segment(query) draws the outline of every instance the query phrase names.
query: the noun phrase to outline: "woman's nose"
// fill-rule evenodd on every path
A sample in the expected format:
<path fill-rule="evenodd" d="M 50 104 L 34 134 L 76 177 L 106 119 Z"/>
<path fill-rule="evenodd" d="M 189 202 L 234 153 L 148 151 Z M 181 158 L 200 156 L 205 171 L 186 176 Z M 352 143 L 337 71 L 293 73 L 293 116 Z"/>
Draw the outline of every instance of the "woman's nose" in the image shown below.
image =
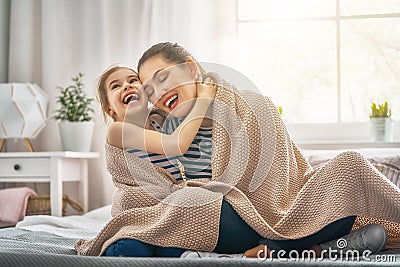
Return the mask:
<path fill-rule="evenodd" d="M 168 90 L 166 88 L 160 89 L 156 88 L 158 89 L 155 89 L 155 95 L 157 100 L 159 100 L 163 95 L 167 93 Z"/>

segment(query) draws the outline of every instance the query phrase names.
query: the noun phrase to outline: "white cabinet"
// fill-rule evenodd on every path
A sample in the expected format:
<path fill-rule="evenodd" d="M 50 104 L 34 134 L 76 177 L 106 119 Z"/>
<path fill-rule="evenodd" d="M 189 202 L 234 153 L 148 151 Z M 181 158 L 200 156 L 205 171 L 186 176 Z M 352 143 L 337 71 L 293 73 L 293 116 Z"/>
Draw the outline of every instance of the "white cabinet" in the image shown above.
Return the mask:
<path fill-rule="evenodd" d="M 50 183 L 51 215 L 58 216 L 62 216 L 62 206 L 63 182 L 69 181 L 74 182 L 78 182 L 78 198 L 84 209 L 84 213 L 88 210 L 88 159 L 99 158 L 98 152 L 83 152 L 57 151 L 55 152 L 8 152 L 0 153 L 0 182 L 46 182 Z"/>

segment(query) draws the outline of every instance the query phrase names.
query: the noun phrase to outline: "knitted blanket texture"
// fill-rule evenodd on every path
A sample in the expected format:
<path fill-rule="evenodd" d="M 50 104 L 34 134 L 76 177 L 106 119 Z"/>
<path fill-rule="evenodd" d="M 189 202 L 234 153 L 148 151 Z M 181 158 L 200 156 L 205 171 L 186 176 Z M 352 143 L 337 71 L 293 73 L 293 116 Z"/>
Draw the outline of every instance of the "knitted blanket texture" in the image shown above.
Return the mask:
<path fill-rule="evenodd" d="M 256 92 L 244 90 L 238 90 L 214 74 L 207 74 L 219 83 L 213 109 L 213 143 L 212 180 L 198 179 L 175 183 L 167 171 L 121 149 L 106 144 L 106 163 L 116 188 L 113 198 L 112 209 L 113 218 L 93 240 L 79 240 L 75 247 L 79 255 L 101 255 L 109 245 L 121 238 L 132 238 L 151 244 L 167 247 L 177 247 L 194 250 L 212 251 L 217 243 L 218 237 L 221 203 L 224 198 L 246 222 L 262 236 L 271 239 L 297 239 L 314 233 L 333 221 L 352 215 L 359 215 L 354 228 L 373 222 L 379 222 L 387 228 L 389 235 L 388 247 L 398 247 L 400 234 L 400 190 L 374 167 L 370 162 L 357 152 L 345 152 L 332 159 L 321 168 L 313 170 L 304 158 L 290 137 L 279 113 L 273 103 L 267 98 Z"/>

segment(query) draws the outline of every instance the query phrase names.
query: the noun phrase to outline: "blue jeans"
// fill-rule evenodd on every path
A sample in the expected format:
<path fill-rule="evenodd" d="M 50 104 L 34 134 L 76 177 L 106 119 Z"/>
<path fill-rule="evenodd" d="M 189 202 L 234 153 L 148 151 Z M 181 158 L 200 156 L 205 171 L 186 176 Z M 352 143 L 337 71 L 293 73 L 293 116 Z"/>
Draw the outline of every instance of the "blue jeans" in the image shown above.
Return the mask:
<path fill-rule="evenodd" d="M 229 203 L 224 200 L 222 203 L 221 210 L 219 233 L 219 237 L 214 252 L 228 254 L 243 253 L 247 250 L 262 244 L 267 245 L 270 249 L 287 251 L 292 250 L 302 251 L 311 247 L 311 246 L 327 242 L 341 237 L 349 233 L 356 217 L 354 216 L 347 217 L 331 223 L 312 235 L 300 239 L 290 240 L 275 240 L 264 238 L 249 226 L 236 212 Z M 149 257 L 178 257 L 186 250 L 179 248 L 169 248 L 152 245 L 133 239 L 120 239 L 108 247 L 103 256 Z"/>
<path fill-rule="evenodd" d="M 176 248 L 162 247 L 148 244 L 134 239 L 120 239 L 109 246 L 105 251 L 104 256 L 113 256 L 136 257 L 180 257 L 185 250 L 186 249 Z"/>
<path fill-rule="evenodd" d="M 273 240 L 265 238 L 260 240 L 260 244 L 265 244 L 269 249 L 273 249 L 276 251 L 283 250 L 289 253 L 291 250 L 302 251 L 310 248 L 311 246 L 324 243 L 332 240 L 337 239 L 346 235 L 350 232 L 354 223 L 356 216 L 350 216 L 338 220 L 331 223 L 326 226 L 317 232 L 313 234 L 299 239 L 289 240 Z"/>
<path fill-rule="evenodd" d="M 327 242 L 341 237 L 349 233 L 357 216 L 352 216 L 341 219 L 331 223 L 312 235 L 300 239 L 290 240 L 275 240 L 264 238 L 251 228 L 236 212 L 229 203 L 224 200 L 222 204 L 218 244 L 214 251 L 218 253 L 234 254 L 235 253 L 243 253 L 247 250 L 257 246 L 260 244 L 265 244 L 269 248 L 277 251 L 282 249 L 286 251 L 293 250 L 302 251 L 311 247 L 311 246 Z"/>

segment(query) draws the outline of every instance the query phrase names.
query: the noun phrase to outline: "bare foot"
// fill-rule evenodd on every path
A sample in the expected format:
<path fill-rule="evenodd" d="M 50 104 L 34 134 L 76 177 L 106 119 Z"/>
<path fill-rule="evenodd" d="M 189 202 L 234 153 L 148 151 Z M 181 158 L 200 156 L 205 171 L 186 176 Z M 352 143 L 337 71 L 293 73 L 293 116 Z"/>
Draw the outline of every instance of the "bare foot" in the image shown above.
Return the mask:
<path fill-rule="evenodd" d="M 321 255 L 322 249 L 320 245 L 315 245 L 309 248 L 309 250 L 311 250 L 315 251 L 317 257 L 320 257 Z"/>
<path fill-rule="evenodd" d="M 270 258 L 271 254 L 270 251 L 265 245 L 261 244 L 262 245 L 258 245 L 258 246 L 248 250 L 244 253 L 244 256 L 246 256 L 246 258 Z M 266 251 L 264 250 L 267 249 Z"/>

